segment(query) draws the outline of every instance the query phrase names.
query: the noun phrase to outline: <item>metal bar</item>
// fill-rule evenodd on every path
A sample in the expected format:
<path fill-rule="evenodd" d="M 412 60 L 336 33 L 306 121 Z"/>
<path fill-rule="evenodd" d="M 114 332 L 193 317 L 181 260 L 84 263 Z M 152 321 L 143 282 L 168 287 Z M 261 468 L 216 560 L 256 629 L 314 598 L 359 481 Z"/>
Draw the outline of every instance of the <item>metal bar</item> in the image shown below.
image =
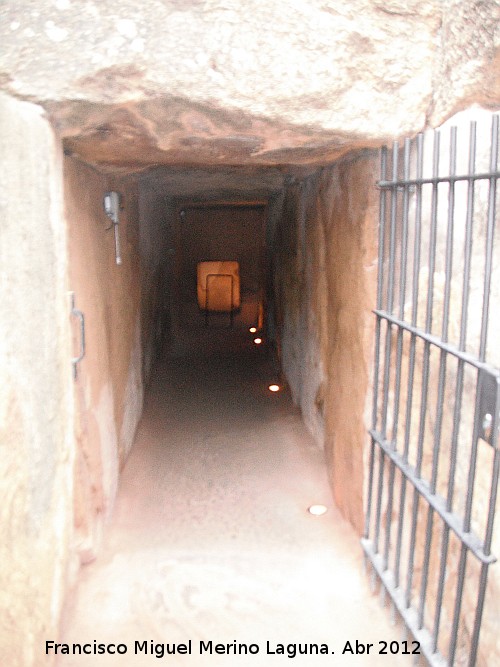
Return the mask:
<path fill-rule="evenodd" d="M 379 223 L 378 241 L 379 245 L 378 250 L 378 273 L 377 296 L 377 306 L 382 308 L 384 269 L 385 241 L 386 203 L 386 191 L 381 191 L 380 196 Z M 380 351 L 381 329 L 381 319 L 376 317 L 375 340 L 373 394 L 372 427 L 376 429 L 378 418 L 378 406 Z M 365 527 L 365 537 L 369 536 L 370 531 L 375 455 L 375 443 L 372 438 L 371 445 L 369 463 L 369 473 Z M 383 147 L 381 151 L 381 173 L 382 179 L 387 174 L 387 148 Z"/>
<path fill-rule="evenodd" d="M 383 449 L 379 448 L 379 461 L 378 480 L 377 497 L 375 519 L 374 544 L 377 553 L 378 552 L 380 531 L 381 516 L 382 500 L 383 486 L 384 468 L 385 462 Z"/>
<path fill-rule="evenodd" d="M 450 453 L 450 458 L 448 478 L 448 485 L 446 505 L 446 510 L 452 512 L 458 449 L 458 440 L 460 425 L 460 418 L 463 393 L 463 386 L 465 361 L 459 357 L 457 368 L 456 386 L 453 416 L 453 426 Z M 443 540 L 441 558 L 442 566 L 446 568 L 446 564 L 449 542 L 449 536 L 447 532 L 447 528 L 445 528 L 445 539 Z M 455 637 L 454 642 L 456 642 L 456 629 L 452 637 Z M 463 324 L 463 308 L 462 310 L 462 326 Z M 457 620 L 457 628 L 458 630 L 458 618 Z M 453 660 L 454 658 L 454 649 L 453 650 Z M 452 660 L 450 664 L 454 664 Z"/>
<path fill-rule="evenodd" d="M 467 174 L 451 176 L 435 177 L 421 178 L 405 180 L 394 179 L 390 181 L 381 181 L 377 182 L 377 187 L 381 189 L 389 189 L 403 187 L 407 185 L 412 186 L 431 184 L 433 185 L 441 183 L 466 181 L 468 182 L 482 180 L 488 180 L 493 178 L 500 179 L 500 172 L 495 170 L 490 172 L 474 174 Z"/>
<path fill-rule="evenodd" d="M 446 241 L 445 281 L 445 290 L 443 308 L 442 331 L 442 338 L 446 343 L 448 339 L 452 273 L 453 265 L 454 220 L 455 216 L 455 184 L 451 182 L 449 183 L 448 199 L 447 234 Z M 457 127 L 451 127 L 450 132 L 450 157 L 449 170 L 451 175 L 454 175 L 456 170 L 457 146 Z"/>
<path fill-rule="evenodd" d="M 385 538 L 384 547 L 384 569 L 387 569 L 389 560 L 390 541 L 392 521 L 392 513 L 394 494 L 394 482 L 396 466 L 391 459 L 390 466 L 388 484 L 388 494 L 386 516 Z M 395 450 L 393 439 L 392 445 Z"/>
<path fill-rule="evenodd" d="M 492 425 L 493 441 L 495 444 L 495 449 L 492 470 L 492 476 L 490 489 L 489 508 L 484 545 L 484 551 L 486 555 L 490 555 L 492 537 L 498 489 L 498 485 L 500 470 L 500 451 L 498 439 L 498 435 L 500 414 L 500 392 L 496 392 L 496 402 Z M 475 619 L 471 639 L 471 647 L 469 659 L 469 667 L 475 667 L 482 618 L 484 607 L 488 574 L 488 563 L 483 563 L 481 570 Z"/>
<path fill-rule="evenodd" d="M 423 188 L 419 184 L 416 189 L 415 229 L 414 250 L 413 282 L 412 289 L 412 325 L 416 327 L 418 316 L 418 304 L 419 282 L 420 265 L 421 243 L 422 221 L 422 200 Z M 423 162 L 424 140 L 423 134 L 417 135 L 417 174 L 420 175 L 423 173 Z"/>
<path fill-rule="evenodd" d="M 479 357 L 481 361 L 485 360 L 487 341 L 489 313 L 489 306 L 491 283 L 493 250 L 495 226 L 496 196 L 496 178 L 491 178 L 489 182 L 487 222 L 487 230 L 485 242 L 485 266 L 483 296 L 482 315 Z M 492 122 L 490 160 L 490 171 L 496 171 L 499 139 L 499 116 L 494 116 Z"/>
<path fill-rule="evenodd" d="M 431 207 L 431 222 L 429 246 L 427 300 L 425 329 L 426 333 L 432 333 L 433 313 L 434 283 L 435 260 L 436 254 L 437 220 L 438 192 L 438 187 L 435 183 L 432 190 Z M 422 395 L 420 415 L 419 432 L 416 470 L 420 474 L 422 461 L 425 430 L 425 420 L 427 409 L 427 403 L 429 376 L 430 350 L 430 342 L 426 340 L 424 350 L 424 359 L 422 375 Z M 440 139 L 440 135 L 437 130 L 434 134 L 433 159 L 433 174 L 437 176 L 439 169 Z"/>
<path fill-rule="evenodd" d="M 382 561 L 381 556 L 374 552 L 372 543 L 369 540 L 363 539 L 361 541 L 363 549 L 379 578 L 389 593 L 396 607 L 406 626 L 419 643 L 421 653 L 425 658 L 431 667 L 447 667 L 449 664 L 441 654 L 433 648 L 430 633 L 424 628 L 419 628 L 416 616 L 415 610 L 411 608 L 407 608 L 404 595 L 401 589 L 395 585 L 392 573 L 388 570 L 383 571 Z"/>
<path fill-rule="evenodd" d="M 416 192 L 415 225 L 414 238 L 413 269 L 412 296 L 412 325 L 416 326 L 418 315 L 418 303 L 421 239 L 422 193 L 422 185 L 417 185 Z M 415 366 L 416 342 L 416 335 L 412 334 L 410 342 L 408 383 L 407 388 L 407 399 L 405 423 L 405 435 L 403 459 L 406 463 L 408 458 L 411 427 L 411 420 L 413 397 L 413 389 Z M 395 584 L 399 586 L 400 569 L 404 520 L 404 511 L 406 499 L 406 478 L 403 474 L 401 481 L 398 525 L 395 560 Z M 421 177 L 423 170 L 423 156 L 424 138 L 420 133 L 417 137 L 417 177 Z"/>
<path fill-rule="evenodd" d="M 438 186 L 436 182 L 432 187 L 431 208 L 431 221 L 429 247 L 427 295 L 425 326 L 425 331 L 430 334 L 432 330 L 433 310 L 434 275 L 435 266 L 437 222 Z M 430 363 L 430 343 L 426 341 L 424 347 L 424 353 L 422 369 L 421 395 L 416 463 L 416 474 L 420 477 L 423 457 L 425 433 L 425 424 L 427 412 Z M 416 487 L 413 497 L 407 582 L 406 596 L 407 604 L 410 604 L 413 581 L 413 577 L 417 526 L 420 496 Z M 436 130 L 434 134 L 433 155 L 433 175 L 437 177 L 439 170 L 440 144 L 440 134 Z M 423 623 L 423 604 L 421 602 L 418 622 L 421 628 Z M 425 588 L 421 588 L 420 600 L 425 599 Z M 426 587 L 427 581 L 424 576 L 421 583 Z"/>
<path fill-rule="evenodd" d="M 477 448 L 479 436 L 479 425 L 477 419 L 474 425 L 472 443 L 469 467 L 468 481 L 464 519 L 464 527 L 467 531 L 470 529 L 472 510 L 475 475 L 477 456 Z M 475 414 L 479 413 L 480 392 L 476 391 L 476 403 Z"/>
<path fill-rule="evenodd" d="M 379 245 L 378 268 L 377 301 L 378 307 L 382 307 L 383 291 L 384 265 L 385 251 L 385 236 L 386 214 L 386 206 L 387 204 L 385 192 L 381 192 L 380 199 L 379 226 Z M 384 146 L 381 152 L 381 174 L 387 174 L 387 147 Z"/>
<path fill-rule="evenodd" d="M 487 230 L 485 244 L 485 269 L 483 293 L 482 316 L 479 356 L 483 362 L 486 356 L 489 310 L 489 301 L 491 284 L 492 262 L 496 216 L 496 179 L 491 179 L 489 184 L 488 199 Z M 484 550 L 486 554 L 490 554 L 497 495 L 500 461 L 500 453 L 498 439 L 498 425 L 500 410 L 500 394 L 499 389 L 500 381 L 497 377 L 497 386 L 495 406 L 492 417 L 492 443 L 495 449 L 493 462 L 488 514 L 484 544 Z M 476 661 L 488 574 L 488 564 L 483 564 L 480 577 L 475 619 L 471 640 L 471 647 L 469 659 L 469 667 L 474 667 Z M 495 171 L 497 167 L 499 136 L 499 119 L 497 115 L 492 118 L 490 160 L 490 171 Z"/>
<path fill-rule="evenodd" d="M 402 214 L 401 245 L 399 288 L 399 318 L 404 319 L 404 311 L 406 291 L 408 234 L 409 193 L 406 187 L 403 192 Z M 397 343 L 395 388 L 394 393 L 394 410 L 392 432 L 392 441 L 394 449 L 396 449 L 400 402 L 403 343 L 403 330 L 398 328 Z M 392 461 L 390 465 L 388 488 L 388 493 L 384 555 L 384 561 L 386 568 L 388 564 L 391 538 L 392 518 L 394 495 L 395 466 Z M 410 140 L 406 138 L 404 146 L 403 171 L 405 179 L 409 178 L 410 164 Z"/>
<path fill-rule="evenodd" d="M 434 523 L 434 512 L 431 504 L 427 510 L 427 521 L 425 537 L 424 556 L 422 567 L 422 578 L 420 588 L 420 599 L 418 615 L 418 625 L 422 628 L 424 624 L 425 605 L 429 578 L 430 555 L 432 542 L 432 530 Z M 441 440 L 442 400 L 444 389 L 444 372 L 446 368 L 446 355 L 441 352 L 438 394 L 441 398 L 441 402 L 438 401 L 438 411 L 440 411 L 436 417 L 436 428 L 434 440 L 431 481 L 431 493 L 436 493 L 437 470 L 439 451 Z M 438 184 L 432 186 L 431 239 L 430 243 L 431 249 L 431 258 L 429 262 L 429 287 L 431 294 L 429 331 L 432 326 L 432 296 L 434 288 L 434 281 L 431 282 L 431 259 L 432 261 L 432 275 L 434 275 L 437 228 Z M 434 135 L 435 139 L 434 150 L 434 172 L 436 176 L 439 169 L 439 143 L 440 135 L 436 131 Z M 427 385 L 425 389 L 427 396 Z"/>
<path fill-rule="evenodd" d="M 370 435 L 384 452 L 395 464 L 406 478 L 433 509 L 474 555 L 480 562 L 491 563 L 496 562 L 495 556 L 490 554 L 485 554 L 483 542 L 473 531 L 464 532 L 462 522 L 458 516 L 447 509 L 445 499 L 437 494 L 431 494 L 428 482 L 417 475 L 414 467 L 404 460 L 401 454 L 393 450 L 390 443 L 385 440 L 376 432 L 370 430 Z"/>
<path fill-rule="evenodd" d="M 230 328 L 234 327 L 233 326 L 233 320 L 234 314 L 233 316 L 234 304 L 234 278 L 232 274 L 231 276 L 231 300 L 230 309 L 231 307 L 230 314 Z"/>
<path fill-rule="evenodd" d="M 395 583 L 396 587 L 399 587 L 400 577 L 402 542 L 404 523 L 404 515 L 406 496 L 406 476 L 402 474 L 401 478 L 399 511 L 395 553 Z M 407 458 L 402 458 L 405 463 Z"/>
<path fill-rule="evenodd" d="M 464 351 L 449 343 L 443 341 L 440 337 L 426 332 L 422 329 L 414 326 L 384 311 L 376 310 L 371 311 L 378 317 L 386 320 L 392 324 L 402 328 L 429 343 L 459 359 L 461 362 L 465 362 L 479 370 L 486 370 L 490 372 L 494 375 L 500 375 L 500 371 L 492 368 L 490 364 L 480 361 L 472 354 Z"/>
<path fill-rule="evenodd" d="M 468 312 L 470 285 L 470 278 L 473 236 L 474 200 L 474 181 L 471 177 L 468 182 L 466 222 L 466 234 L 464 244 L 464 272 L 462 294 L 462 311 L 459 349 L 465 350 L 466 342 Z M 473 175 L 475 168 L 476 144 L 476 122 L 471 122 L 470 134 L 469 157 L 469 173 Z"/>
<path fill-rule="evenodd" d="M 464 543 L 462 543 L 461 548 L 458 570 L 456 594 L 455 599 L 455 604 L 448 652 L 450 665 L 454 665 L 456 652 L 460 617 L 462 604 L 467 558 L 467 550 Z"/>
<path fill-rule="evenodd" d="M 397 205 L 397 193 L 394 189 L 391 193 L 390 212 L 389 247 L 389 259 L 386 302 L 388 311 L 392 312 L 394 297 L 394 283 L 395 261 Z M 384 356 L 384 369 L 382 415 L 381 430 L 385 437 L 387 427 L 387 421 L 391 364 L 390 364 L 392 341 L 392 328 L 390 323 L 386 329 Z M 383 451 L 380 449 L 379 461 L 375 530 L 374 543 L 378 551 L 381 524 L 381 516 L 383 493 L 383 488 L 385 461 Z M 398 168 L 398 155 L 399 147 L 398 142 L 394 142 L 392 153 L 392 168 L 393 178 L 397 178 Z"/>
<path fill-rule="evenodd" d="M 374 475 L 375 445 L 375 441 L 371 439 L 369 460 L 368 483 L 367 498 L 367 502 L 365 520 L 364 537 L 368 538 L 370 534 L 371 520 L 372 503 L 373 481 Z"/>
<path fill-rule="evenodd" d="M 209 327 L 208 326 L 209 322 L 209 297 L 208 274 L 207 274 L 205 282 L 205 292 L 206 290 L 205 299 L 205 326 Z"/>
<path fill-rule="evenodd" d="M 441 337 L 444 343 L 448 341 L 451 288 L 453 261 L 454 217 L 454 184 L 450 184 L 448 196 L 448 211 L 445 259 L 445 285 L 443 305 Z M 441 349 L 436 411 L 436 422 L 434 438 L 433 459 L 431 482 L 431 491 L 435 492 L 437 482 L 441 437 L 446 376 L 447 353 Z M 450 164 L 449 169 L 451 174 L 455 174 L 456 164 L 456 128 L 451 128 L 450 139 Z"/>
<path fill-rule="evenodd" d="M 465 349 L 467 332 L 468 307 L 469 301 L 471 261 L 472 256 L 474 200 L 474 180 L 470 177 L 468 184 L 466 222 L 466 231 L 464 245 L 464 273 L 462 289 L 462 305 L 460 339 L 459 344 L 460 349 Z M 449 656 L 451 665 L 454 662 L 457 642 L 467 558 L 467 551 L 464 544 L 462 544 L 458 573 L 454 612 L 450 639 Z M 473 175 L 475 171 L 476 141 L 476 124 L 473 120 L 470 125 L 469 146 L 469 175 Z M 456 466 L 456 449 L 455 458 L 452 463 L 453 468 L 450 472 L 448 499 L 448 503 L 452 503 L 453 495 L 450 496 L 450 488 L 454 489 L 454 482 Z M 475 452 L 471 452 L 469 471 L 469 483 L 472 474 L 471 470 L 474 466 Z M 459 365 L 461 372 L 461 378 L 456 383 L 462 388 L 463 382 L 463 366 Z M 459 412 L 457 422 L 461 417 Z M 458 437 L 458 424 L 456 428 Z M 464 520 L 464 529 L 466 524 Z"/>
<path fill-rule="evenodd" d="M 447 523 L 444 523 L 441 547 L 440 564 L 438 583 L 438 589 L 436 599 L 436 607 L 433 631 L 433 650 L 437 650 L 439 638 L 440 625 L 443 599 L 444 595 L 444 588 L 446 576 L 447 562 L 449 543 L 449 537 L 450 529 Z"/>
<path fill-rule="evenodd" d="M 405 188 L 403 193 L 402 214 L 401 241 L 400 275 L 399 304 L 399 318 L 403 320 L 404 316 L 406 293 L 407 271 L 408 235 L 409 195 L 408 188 Z M 397 437 L 399 414 L 399 403 L 401 384 L 401 374 L 403 343 L 403 333 L 402 329 L 398 329 L 397 353 L 396 362 L 396 373 L 393 426 L 393 441 L 396 441 Z M 406 138 L 404 146 L 404 176 L 409 179 L 410 163 L 410 140 Z"/>
<path fill-rule="evenodd" d="M 450 181 L 448 195 L 448 213 L 446 247 L 445 278 L 445 291 L 443 308 L 442 331 L 442 338 L 445 343 L 448 339 L 449 318 L 453 259 L 454 220 L 455 214 L 455 184 Z M 433 650 L 437 649 L 446 574 L 446 568 L 449 540 L 449 529 L 446 522 L 443 527 L 438 585 L 436 600 L 433 633 Z M 438 444 L 441 440 L 442 420 L 444 399 L 443 395 L 446 381 L 446 369 L 447 353 L 441 349 L 440 360 L 439 381 L 437 405 L 437 429 L 435 437 Z M 449 167 L 450 175 L 454 175 L 456 171 L 457 141 L 457 127 L 450 127 L 450 162 Z M 435 494 L 438 472 L 436 458 L 436 448 L 435 446 L 433 473 L 431 481 L 431 491 Z"/>
<path fill-rule="evenodd" d="M 396 245 L 397 194 L 397 190 L 392 190 L 391 195 L 390 227 L 389 250 L 388 283 L 387 286 L 387 311 L 392 313 L 394 298 L 395 249 Z M 391 366 L 390 362 L 392 343 L 392 326 L 388 324 L 386 331 L 383 396 L 382 419 L 382 432 L 386 435 L 389 391 Z M 394 177 L 397 177 L 398 165 L 398 143 L 394 141 L 392 155 L 392 169 Z"/>
<path fill-rule="evenodd" d="M 477 652 L 479 644 L 479 637 L 481 626 L 483 612 L 489 568 L 489 564 L 482 563 L 479 584 L 478 602 L 477 602 L 475 618 L 471 640 L 471 649 L 470 649 L 468 665 L 470 667 L 475 667 L 477 659 Z"/>
<path fill-rule="evenodd" d="M 500 420 L 500 380 L 497 379 L 497 387 L 495 411 L 493 417 L 492 426 L 493 440 L 495 449 L 492 470 L 492 476 L 490 492 L 489 512 L 486 527 L 484 543 L 484 549 L 486 554 L 490 554 L 491 545 L 493 534 L 493 529 L 498 487 L 500 460 L 500 444 L 499 440 Z"/>

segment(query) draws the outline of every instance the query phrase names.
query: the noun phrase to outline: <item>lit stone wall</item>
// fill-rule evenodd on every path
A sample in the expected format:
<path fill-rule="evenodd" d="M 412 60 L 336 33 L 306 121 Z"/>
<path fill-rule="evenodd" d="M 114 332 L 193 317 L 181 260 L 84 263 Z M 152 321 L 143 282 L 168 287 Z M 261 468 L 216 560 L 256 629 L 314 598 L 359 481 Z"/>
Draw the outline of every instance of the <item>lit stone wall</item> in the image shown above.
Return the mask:
<path fill-rule="evenodd" d="M 2 190 L 0 197 L 0 409 L 0 630 L 0 654 L 2 664 L 14 667 L 48 664 L 43 654 L 43 640 L 57 635 L 61 605 L 70 571 L 74 572 L 76 565 L 70 558 L 73 512 L 73 473 L 74 455 L 73 412 L 69 318 L 70 304 L 67 293 L 66 241 L 63 220 L 62 156 L 49 125 L 36 106 L 0 96 L 0 167 Z"/>
<path fill-rule="evenodd" d="M 376 273 L 376 196 L 377 160 L 372 152 L 354 154 L 304 180 L 291 185 L 285 198 L 283 221 L 277 231 L 275 244 L 277 256 L 275 277 L 279 347 L 283 365 L 294 399 L 301 407 L 305 422 L 325 451 L 334 498 L 345 516 L 361 531 L 363 516 L 363 450 L 366 439 L 365 408 L 372 352 L 372 330 L 371 311 L 374 301 Z"/>
<path fill-rule="evenodd" d="M 107 178 L 74 158 L 66 158 L 64 170 L 69 263 L 70 289 L 75 292 L 76 307 L 84 313 L 86 345 L 85 357 L 78 366 L 74 389 L 76 414 L 75 431 L 78 445 L 75 466 L 75 546 L 83 562 L 94 557 L 99 545 L 102 528 L 112 511 L 118 483 L 119 470 L 132 444 L 142 407 L 143 392 L 140 305 L 141 284 L 138 245 L 139 228 L 137 186 L 132 182 Z M 119 228 L 122 264 L 116 264 L 114 235 L 103 209 L 104 192 L 114 189 L 122 194 Z M 79 334 L 75 324 L 75 347 L 78 348 Z"/>

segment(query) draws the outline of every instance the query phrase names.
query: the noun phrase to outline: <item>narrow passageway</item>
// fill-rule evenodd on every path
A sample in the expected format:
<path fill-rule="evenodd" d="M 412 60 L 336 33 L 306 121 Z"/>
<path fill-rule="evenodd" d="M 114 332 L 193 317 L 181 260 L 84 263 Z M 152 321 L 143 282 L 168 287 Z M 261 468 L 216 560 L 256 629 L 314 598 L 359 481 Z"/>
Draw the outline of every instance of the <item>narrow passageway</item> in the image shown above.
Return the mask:
<path fill-rule="evenodd" d="M 0 667 L 140 667 L 164 663 L 184 667 L 302 665 L 406 667 L 419 641 L 429 665 L 489 667 L 500 652 L 500 536 L 498 525 L 500 358 L 500 249 L 498 230 L 500 21 L 499 2 L 390 0 L 265 2 L 154 0 L 117 3 L 109 0 L 5 1 L 0 8 L 0 144 L 3 164 L 0 212 Z M 263 332 L 264 345 L 254 346 L 249 328 Z M 313 517 L 307 507 L 323 503 L 329 511 Z M 274 380 L 283 385 L 275 395 L 267 390 Z"/>
<path fill-rule="evenodd" d="M 106 664 L 124 667 L 155 664 L 154 646 L 192 642 L 190 654 L 164 655 L 168 664 L 189 665 L 222 664 L 260 665 L 289 664 L 289 644 L 326 644 L 330 655 L 296 655 L 293 664 L 405 665 L 403 656 L 377 655 L 380 641 L 401 640 L 400 630 L 390 626 L 375 597 L 368 594 L 357 537 L 333 507 L 321 452 L 307 433 L 286 389 L 273 395 L 267 385 L 277 378 L 277 368 L 268 350 L 254 346 L 248 333 L 230 333 L 204 332 L 206 346 L 197 345 L 197 355 L 166 358 L 159 366 L 150 387 L 135 444 L 124 470 L 113 519 L 100 558 L 83 568 L 75 596 L 65 614 L 62 642 L 126 644 L 126 655 L 60 656 L 59 667 Z M 341 654 L 348 640 L 354 648 L 356 640 L 375 645 L 368 655 Z M 204 651 L 199 642 L 229 644 L 228 654 Z M 330 510 L 322 517 L 311 516 L 306 510 L 312 503 L 324 503 Z M 258 646 L 253 655 L 234 655 L 234 643 Z M 209 347 L 226 335 L 225 350 Z M 147 641 L 147 652 L 135 653 L 135 644 Z"/>

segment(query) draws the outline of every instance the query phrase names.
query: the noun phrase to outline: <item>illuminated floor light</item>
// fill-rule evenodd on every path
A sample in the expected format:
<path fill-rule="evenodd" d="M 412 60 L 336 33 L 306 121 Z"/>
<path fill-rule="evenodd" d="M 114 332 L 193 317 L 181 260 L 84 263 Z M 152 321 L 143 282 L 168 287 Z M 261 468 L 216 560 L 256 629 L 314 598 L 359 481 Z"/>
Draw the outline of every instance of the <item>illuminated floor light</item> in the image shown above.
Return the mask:
<path fill-rule="evenodd" d="M 251 328 L 250 326 L 249 332 L 251 333 L 255 333 L 257 332 L 257 328 L 253 326 Z"/>
<path fill-rule="evenodd" d="M 253 341 L 256 345 L 260 345 L 262 343 L 262 339 L 258 337 L 253 339 L 255 340 Z"/>
<path fill-rule="evenodd" d="M 324 505 L 320 504 L 314 504 L 309 507 L 308 510 L 309 513 L 314 516 L 320 516 L 324 515 L 327 511 L 328 508 Z"/>
<path fill-rule="evenodd" d="M 277 392 L 280 390 L 280 386 L 276 384 L 272 384 L 267 388 L 272 392 Z"/>

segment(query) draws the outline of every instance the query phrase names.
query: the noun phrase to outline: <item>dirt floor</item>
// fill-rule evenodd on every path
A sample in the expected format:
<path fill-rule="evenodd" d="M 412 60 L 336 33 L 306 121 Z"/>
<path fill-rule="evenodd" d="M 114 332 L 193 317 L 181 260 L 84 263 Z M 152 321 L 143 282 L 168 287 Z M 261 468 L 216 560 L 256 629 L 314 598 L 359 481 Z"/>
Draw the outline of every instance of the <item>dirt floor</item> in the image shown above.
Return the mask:
<path fill-rule="evenodd" d="M 249 333 L 204 332 L 191 356 L 169 355 L 157 369 L 149 391 L 136 442 L 124 470 L 113 519 L 99 557 L 82 569 L 78 587 L 65 613 L 62 643 L 83 643 L 123 644 L 123 655 L 62 655 L 56 664 L 60 667 L 107 665 L 129 667 L 162 664 L 189 666 L 247 665 L 253 667 L 288 665 L 392 666 L 413 664 L 408 656 L 379 654 L 384 642 L 403 642 L 402 629 L 390 626 L 389 613 L 369 591 L 358 538 L 333 507 L 321 453 L 307 433 L 286 389 L 274 394 L 267 389 L 270 382 L 282 379 L 265 346 L 254 346 Z M 314 518 L 306 509 L 315 502 L 329 506 L 326 515 Z M 310 653 L 291 657 L 299 644 Z M 238 645 L 243 643 L 252 654 L 238 654 Z M 364 645 L 364 653 L 355 654 L 357 641 Z"/>

